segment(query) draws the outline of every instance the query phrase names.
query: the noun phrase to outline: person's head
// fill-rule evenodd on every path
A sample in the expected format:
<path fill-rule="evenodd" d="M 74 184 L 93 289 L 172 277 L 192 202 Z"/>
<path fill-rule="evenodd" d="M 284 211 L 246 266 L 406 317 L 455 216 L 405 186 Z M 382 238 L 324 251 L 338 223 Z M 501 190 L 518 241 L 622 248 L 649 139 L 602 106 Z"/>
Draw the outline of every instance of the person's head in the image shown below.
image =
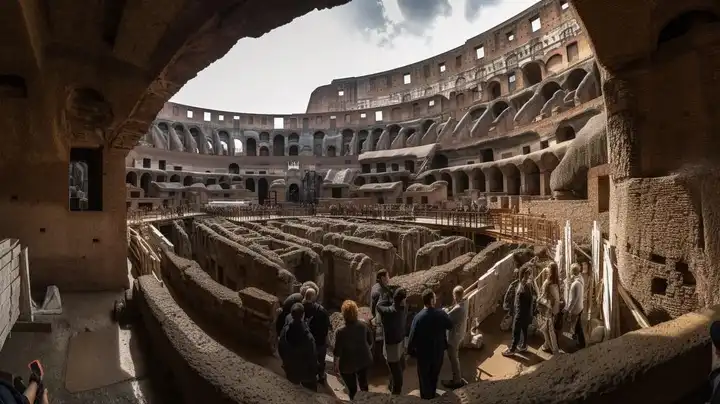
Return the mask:
<path fill-rule="evenodd" d="M 711 324 L 710 329 L 710 334 L 712 343 L 714 348 L 714 352 L 716 356 L 720 357 L 720 320 L 716 320 Z"/>
<path fill-rule="evenodd" d="M 581 267 L 579 264 L 575 263 L 572 263 L 570 267 L 570 272 L 573 277 L 580 275 L 581 271 Z"/>
<path fill-rule="evenodd" d="M 425 307 L 434 307 L 435 305 L 435 293 L 430 289 L 425 289 L 422 294 L 422 300 Z"/>
<path fill-rule="evenodd" d="M 345 322 L 346 323 L 350 323 L 354 322 L 358 320 L 358 307 L 356 303 L 352 300 L 345 300 L 342 304 L 341 309 L 341 313 Z"/>
<path fill-rule="evenodd" d="M 464 289 L 462 286 L 458 285 L 453 288 L 453 296 L 455 303 L 457 303 L 461 302 L 464 296 Z"/>
<path fill-rule="evenodd" d="M 300 321 L 303 319 L 304 313 L 304 308 L 302 304 L 300 303 L 295 303 L 291 308 L 291 316 L 294 321 Z"/>
<path fill-rule="evenodd" d="M 514 274 L 517 279 L 520 279 L 520 269 L 517 267 L 515 267 L 513 271 Z"/>
<path fill-rule="evenodd" d="M 307 288 L 303 296 L 303 301 L 306 302 L 311 303 L 316 301 L 317 295 L 317 291 L 314 289 L 310 287 L 311 288 Z"/>
<path fill-rule="evenodd" d="M 387 270 L 383 269 L 382 269 L 377 272 L 376 277 L 376 281 L 382 285 L 384 286 L 388 284 L 389 278 Z"/>
<path fill-rule="evenodd" d="M 310 281 L 306 281 L 301 285 L 300 289 L 300 293 L 303 297 L 305 296 L 305 292 L 310 288 L 314 289 L 316 291 L 316 295 L 319 291 L 319 287 L 314 282 Z"/>
<path fill-rule="evenodd" d="M 551 262 L 545 269 L 546 274 L 548 278 L 552 284 L 559 284 L 559 280 L 558 269 L 557 265 L 555 262 Z"/>
<path fill-rule="evenodd" d="M 406 296 L 407 298 L 407 293 L 405 289 L 401 287 L 395 290 L 393 297 L 394 304 L 397 306 L 402 306 L 405 302 Z"/>

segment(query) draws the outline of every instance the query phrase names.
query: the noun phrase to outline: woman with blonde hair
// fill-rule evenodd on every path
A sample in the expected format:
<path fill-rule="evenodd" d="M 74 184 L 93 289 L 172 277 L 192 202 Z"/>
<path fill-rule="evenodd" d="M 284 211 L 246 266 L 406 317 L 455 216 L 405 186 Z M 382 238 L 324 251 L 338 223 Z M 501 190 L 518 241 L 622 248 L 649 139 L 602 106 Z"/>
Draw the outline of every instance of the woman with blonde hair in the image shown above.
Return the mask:
<path fill-rule="evenodd" d="M 358 390 L 358 385 L 361 391 L 368 391 L 367 371 L 373 362 L 372 351 L 373 337 L 369 327 L 365 322 L 358 319 L 358 306 L 353 300 L 345 300 L 340 308 L 345 324 L 336 331 L 334 350 L 333 349 L 335 371 L 340 374 L 347 388 L 350 401 L 354 398 Z"/>
<path fill-rule="evenodd" d="M 556 319 L 560 311 L 560 294 L 558 268 L 556 263 L 552 262 L 544 270 L 546 278 L 541 287 L 540 297 L 538 301 L 540 314 L 540 325 L 545 341 L 541 348 L 545 352 L 556 354 L 559 352 L 558 340 L 555 325 Z"/>

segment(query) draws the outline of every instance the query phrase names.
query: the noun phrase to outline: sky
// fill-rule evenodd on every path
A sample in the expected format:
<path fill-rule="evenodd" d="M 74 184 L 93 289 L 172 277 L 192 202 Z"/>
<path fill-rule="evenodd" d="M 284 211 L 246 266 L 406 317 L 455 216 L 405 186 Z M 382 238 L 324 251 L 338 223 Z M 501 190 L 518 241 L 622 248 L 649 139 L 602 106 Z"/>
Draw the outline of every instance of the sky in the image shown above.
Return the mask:
<path fill-rule="evenodd" d="M 310 94 L 317 87 L 328 84 L 334 79 L 372 74 L 417 62 L 460 46 L 468 39 L 498 25 L 534 4 L 538 0 L 353 0 L 348 4 L 327 10 L 314 11 L 260 37 L 242 39 L 222 58 L 209 66 L 183 87 L 171 101 L 209 109 L 237 112 L 271 114 L 305 113 Z"/>

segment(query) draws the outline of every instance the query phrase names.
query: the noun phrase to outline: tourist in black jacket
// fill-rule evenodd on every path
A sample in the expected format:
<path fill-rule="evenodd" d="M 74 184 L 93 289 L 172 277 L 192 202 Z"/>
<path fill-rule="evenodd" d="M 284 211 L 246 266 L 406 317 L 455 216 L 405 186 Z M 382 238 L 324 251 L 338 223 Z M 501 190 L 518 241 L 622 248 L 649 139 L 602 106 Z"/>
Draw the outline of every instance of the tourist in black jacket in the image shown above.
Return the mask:
<path fill-rule="evenodd" d="M 304 320 L 308 326 L 315 341 L 318 367 L 317 371 L 318 381 L 320 384 L 324 384 L 326 380 L 325 369 L 327 349 L 327 336 L 331 327 L 330 318 L 325 308 L 316 301 L 317 296 L 316 291 L 312 288 L 308 288 L 305 292 L 303 303 L 304 311 Z"/>
<path fill-rule="evenodd" d="M 523 352 L 527 350 L 528 333 L 528 329 L 533 320 L 534 315 L 535 295 L 534 287 L 531 283 L 531 272 L 529 267 L 521 267 L 519 274 L 520 280 L 515 291 L 514 312 L 512 335 L 512 343 L 510 347 L 501 354 L 508 357 L 512 356 L 517 352 Z M 523 345 L 520 344 L 522 340 Z"/>
<path fill-rule="evenodd" d="M 302 284 L 299 293 L 294 293 L 288 296 L 283 303 L 281 308 L 278 311 L 278 315 L 276 321 L 276 335 L 279 336 L 285 324 L 286 323 L 292 307 L 296 303 L 303 303 L 304 295 L 307 289 L 312 288 L 319 294 L 319 287 L 313 282 L 309 281 Z"/>
<path fill-rule="evenodd" d="M 390 380 L 389 389 L 392 394 L 400 395 L 402 391 L 403 381 L 403 375 L 405 359 L 405 341 L 407 322 L 407 309 L 405 302 L 407 294 L 405 288 L 400 288 L 395 291 L 392 302 L 387 299 L 378 302 L 377 311 L 381 321 L 384 332 L 384 339 L 383 352 L 391 375 Z"/>
<path fill-rule="evenodd" d="M 422 399 L 431 399 L 435 398 L 439 375 L 447 346 L 446 332 L 454 327 L 449 315 L 445 311 L 435 308 L 435 295 L 432 290 L 428 289 L 423 292 L 422 298 L 425 308 L 418 313 L 413 320 L 408 342 L 408 353 L 417 359 L 417 369 L 420 387 L 420 395 Z"/>
<path fill-rule="evenodd" d="M 280 334 L 278 350 L 283 363 L 283 368 L 289 381 L 295 384 L 300 384 L 313 391 L 317 391 L 317 358 L 315 341 L 307 325 L 304 321 L 304 311 L 302 303 L 297 303 L 292 306 L 290 318 L 284 326 Z"/>

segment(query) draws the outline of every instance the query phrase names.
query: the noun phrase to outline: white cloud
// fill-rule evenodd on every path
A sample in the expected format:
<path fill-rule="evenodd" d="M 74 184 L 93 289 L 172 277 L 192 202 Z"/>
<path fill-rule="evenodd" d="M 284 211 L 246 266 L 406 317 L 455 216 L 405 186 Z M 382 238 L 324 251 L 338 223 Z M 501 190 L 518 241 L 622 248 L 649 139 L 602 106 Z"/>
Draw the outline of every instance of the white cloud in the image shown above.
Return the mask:
<path fill-rule="evenodd" d="M 269 33 L 258 39 L 241 39 L 225 57 L 210 66 L 185 85 L 172 101 L 206 108 L 231 111 L 274 114 L 301 113 L 305 111 L 310 93 L 317 87 L 328 83 L 335 78 L 359 76 L 386 70 L 416 62 L 459 46 L 469 38 L 485 31 L 508 19 L 534 4 L 535 0 L 354 0 L 349 4 L 329 10 L 315 11 Z"/>

